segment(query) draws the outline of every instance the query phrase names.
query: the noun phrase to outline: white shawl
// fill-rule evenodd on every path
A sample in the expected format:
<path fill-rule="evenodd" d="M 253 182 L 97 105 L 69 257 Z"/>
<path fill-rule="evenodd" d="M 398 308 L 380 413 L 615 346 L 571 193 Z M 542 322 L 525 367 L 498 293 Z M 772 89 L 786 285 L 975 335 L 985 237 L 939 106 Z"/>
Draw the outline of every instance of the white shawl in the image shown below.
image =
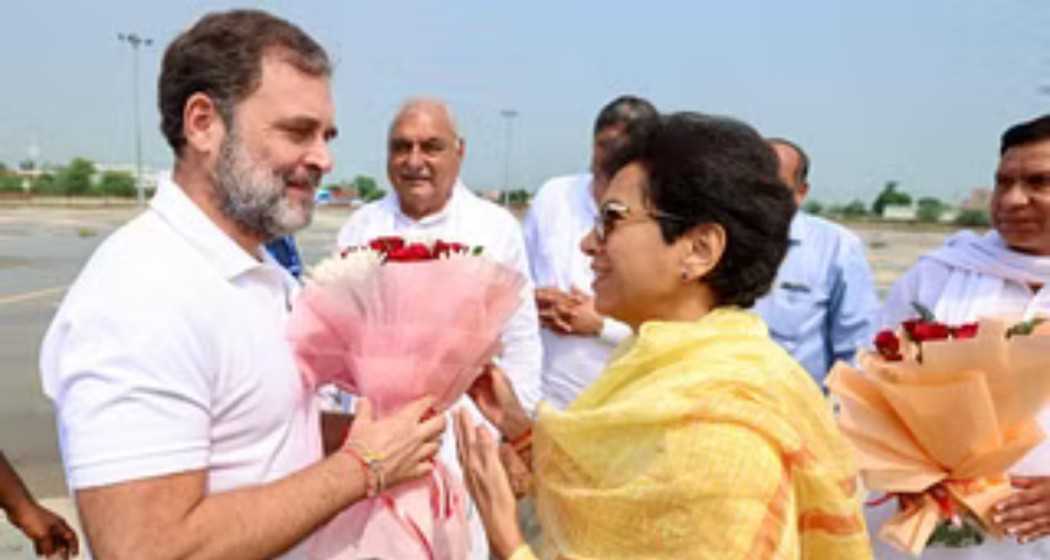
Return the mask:
<path fill-rule="evenodd" d="M 1041 285 L 1050 282 L 1050 256 L 1038 256 L 1021 253 L 1010 249 L 994 229 L 982 236 L 969 231 L 963 231 L 954 235 L 939 249 L 923 257 L 941 262 L 954 269 L 970 272 L 969 274 L 951 274 L 933 312 L 938 319 L 950 323 L 962 323 L 977 315 L 985 315 L 984 311 L 992 308 L 1003 288 L 1004 281 L 1011 281 L 1031 285 Z"/>

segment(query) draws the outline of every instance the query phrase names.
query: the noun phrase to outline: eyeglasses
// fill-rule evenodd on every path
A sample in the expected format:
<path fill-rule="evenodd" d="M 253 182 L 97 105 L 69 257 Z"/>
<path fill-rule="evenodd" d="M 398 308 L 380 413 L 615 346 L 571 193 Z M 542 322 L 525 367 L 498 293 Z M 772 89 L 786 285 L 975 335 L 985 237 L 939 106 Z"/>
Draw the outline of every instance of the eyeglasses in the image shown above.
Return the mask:
<path fill-rule="evenodd" d="M 683 217 L 659 211 L 651 210 L 633 220 L 630 216 L 630 207 L 621 202 L 613 200 L 604 203 L 599 210 L 598 216 L 596 216 L 593 227 L 596 238 L 600 243 L 604 243 L 615 227 L 635 223 L 641 223 L 649 219 L 658 221 L 662 220 L 688 224 L 689 220 Z"/>

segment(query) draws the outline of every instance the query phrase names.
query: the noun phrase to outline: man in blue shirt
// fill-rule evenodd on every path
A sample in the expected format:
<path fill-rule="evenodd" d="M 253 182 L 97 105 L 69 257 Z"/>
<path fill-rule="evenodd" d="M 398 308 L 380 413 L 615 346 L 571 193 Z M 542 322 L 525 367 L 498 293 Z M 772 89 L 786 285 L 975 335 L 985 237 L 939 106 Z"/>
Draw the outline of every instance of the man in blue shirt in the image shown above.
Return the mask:
<path fill-rule="evenodd" d="M 830 367 L 838 360 L 852 361 L 858 347 L 871 344 L 879 305 L 873 282 L 873 275 L 865 254 L 863 242 L 853 233 L 841 226 L 799 210 L 792 221 L 789 237 L 789 249 L 770 292 L 754 304 L 754 309 L 768 324 L 772 338 L 793 355 L 821 386 Z M 797 205 L 801 205 L 809 190 L 808 182 L 809 158 L 799 146 L 785 139 L 770 139 L 770 144 L 778 156 L 780 178 L 794 193 Z"/>

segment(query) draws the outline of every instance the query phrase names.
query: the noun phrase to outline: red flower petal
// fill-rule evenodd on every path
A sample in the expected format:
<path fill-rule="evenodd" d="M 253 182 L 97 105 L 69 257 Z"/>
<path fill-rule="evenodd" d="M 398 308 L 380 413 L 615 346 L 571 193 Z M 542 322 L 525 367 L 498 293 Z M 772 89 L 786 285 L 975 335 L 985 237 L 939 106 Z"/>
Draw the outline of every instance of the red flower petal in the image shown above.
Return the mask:
<path fill-rule="evenodd" d="M 950 327 L 950 333 L 953 339 L 966 339 L 975 337 L 978 331 L 978 323 L 968 323 L 960 325 L 954 327 Z"/>
<path fill-rule="evenodd" d="M 912 335 L 913 339 L 918 342 L 940 340 L 947 339 L 950 335 L 949 328 L 944 324 L 936 322 L 920 322 L 915 325 Z"/>
<path fill-rule="evenodd" d="M 378 252 L 386 253 L 403 248 L 405 246 L 405 242 L 403 238 L 395 236 L 386 236 L 373 239 L 368 244 L 369 247 Z"/>
<path fill-rule="evenodd" d="M 874 341 L 876 349 L 883 358 L 890 361 L 898 361 L 901 359 L 900 350 L 900 341 L 894 332 L 890 330 L 883 330 L 877 334 Z"/>

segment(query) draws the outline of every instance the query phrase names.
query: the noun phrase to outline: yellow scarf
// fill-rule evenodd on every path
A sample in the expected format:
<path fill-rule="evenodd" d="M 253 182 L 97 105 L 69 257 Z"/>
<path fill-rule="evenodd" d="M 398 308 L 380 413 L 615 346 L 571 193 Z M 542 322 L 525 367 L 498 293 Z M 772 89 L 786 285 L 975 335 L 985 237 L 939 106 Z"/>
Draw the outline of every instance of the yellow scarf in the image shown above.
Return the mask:
<path fill-rule="evenodd" d="M 538 514 L 544 531 L 545 557 L 573 559 L 661 558 L 670 559 L 863 559 L 872 557 L 855 486 L 855 471 L 851 450 L 835 426 L 829 406 L 808 374 L 769 338 L 763 322 L 753 314 L 722 307 L 693 323 L 649 322 L 635 339 L 625 342 L 599 379 L 563 412 L 541 405 L 534 443 Z"/>

